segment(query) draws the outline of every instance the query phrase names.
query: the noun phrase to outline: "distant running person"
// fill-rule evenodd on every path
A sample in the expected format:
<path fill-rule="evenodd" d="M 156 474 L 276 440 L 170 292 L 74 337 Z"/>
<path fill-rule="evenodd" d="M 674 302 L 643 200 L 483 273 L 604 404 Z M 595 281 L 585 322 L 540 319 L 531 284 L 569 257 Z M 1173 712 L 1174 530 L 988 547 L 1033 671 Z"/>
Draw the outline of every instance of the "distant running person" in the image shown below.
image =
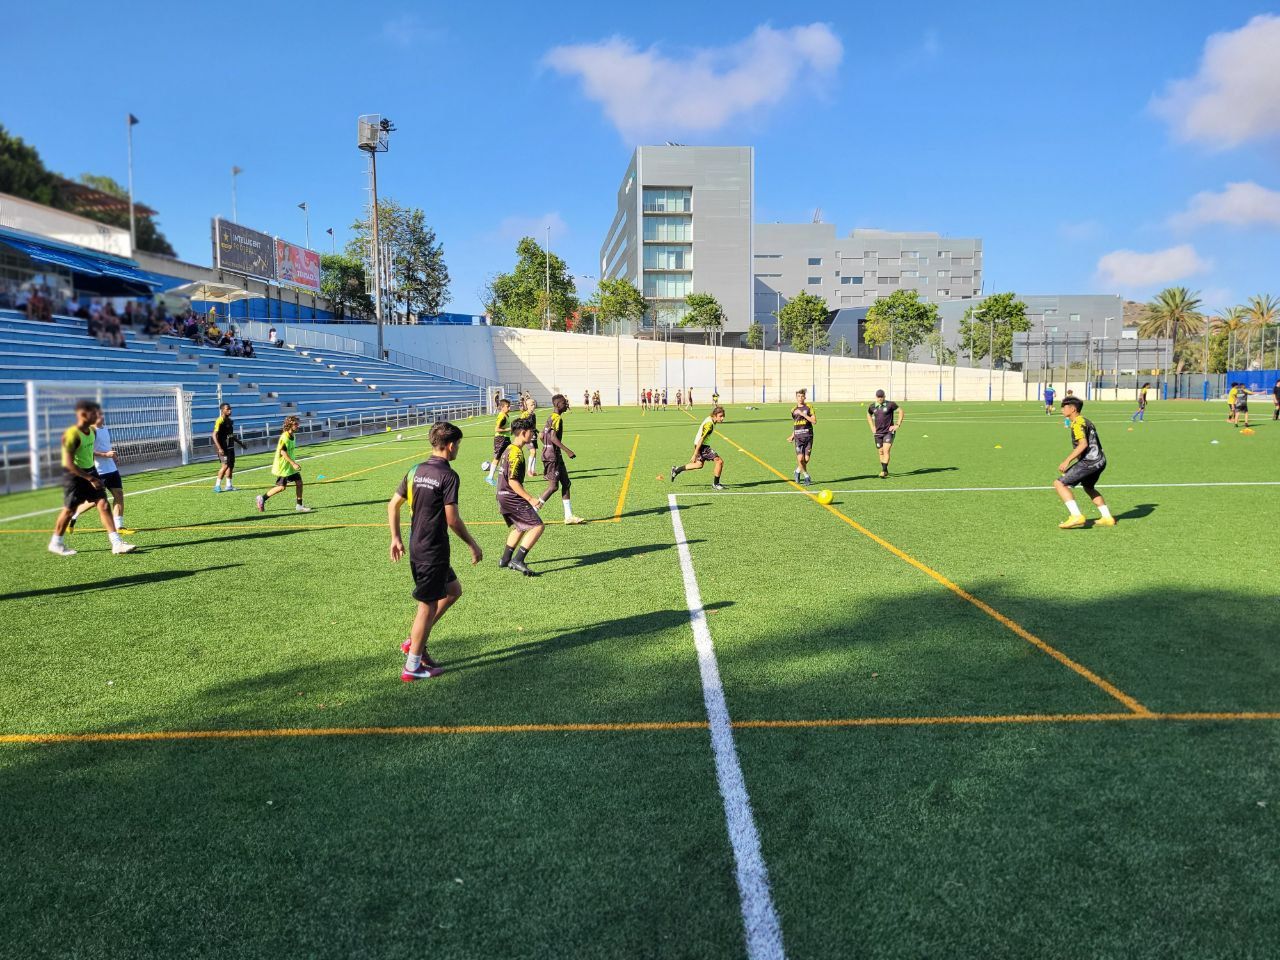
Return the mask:
<path fill-rule="evenodd" d="M 796 390 L 796 405 L 791 409 L 792 430 L 787 440 L 793 443 L 796 456 L 795 481 L 807 485 L 812 483 L 808 468 L 812 453 L 816 420 L 816 414 L 813 409 L 807 402 L 807 390 Z"/>
<path fill-rule="evenodd" d="M 1043 396 L 1045 407 L 1045 411 L 1046 415 L 1052 415 L 1054 411 L 1054 403 L 1056 395 L 1055 388 L 1051 385 L 1046 385 L 1043 392 Z"/>
<path fill-rule="evenodd" d="M 402 681 L 408 682 L 439 675 L 443 668 L 429 656 L 427 645 L 432 630 L 447 611 L 462 595 L 461 585 L 450 563 L 450 530 L 469 547 L 473 566 L 483 560 L 483 552 L 466 528 L 458 509 L 460 479 L 450 465 L 457 457 L 463 431 L 451 423 L 438 421 L 429 432 L 432 457 L 416 466 L 403 478 L 388 504 L 388 521 L 391 531 L 390 560 L 397 563 L 404 555 L 405 550 L 400 531 L 401 508 L 406 502 L 410 509 L 410 530 L 409 557 L 414 586 L 412 595 L 418 606 L 409 636 L 402 646 L 406 659 L 401 675 Z"/>
<path fill-rule="evenodd" d="M 214 493 L 237 491 L 233 484 L 233 478 L 235 463 L 235 444 L 244 445 L 235 435 L 231 404 L 223 402 L 220 406 L 220 414 L 215 423 L 212 435 L 215 450 L 220 462 L 220 467 L 213 489 Z M 226 482 L 225 488 L 221 485 L 224 478 Z"/>
<path fill-rule="evenodd" d="M 75 407 L 76 422 L 63 433 L 61 444 L 64 495 L 63 506 L 56 519 L 53 533 L 47 549 L 58 556 L 74 556 L 78 552 L 65 545 L 64 537 L 78 506 L 85 502 L 96 504 L 102 525 L 107 532 L 113 554 L 126 554 L 136 550 L 136 545 L 124 541 L 116 529 L 112 515 L 103 496 L 102 485 L 94 466 L 93 448 L 95 432 L 94 424 L 100 406 L 93 401 L 81 399 Z"/>
<path fill-rule="evenodd" d="M 868 407 L 867 419 L 878 454 L 881 470 L 878 478 L 884 479 L 888 477 L 892 446 L 905 414 L 894 401 L 886 401 L 884 389 L 878 389 L 875 395 L 877 400 Z"/>
<path fill-rule="evenodd" d="M 527 460 L 527 471 L 529 476 L 538 476 L 537 466 L 538 450 L 538 438 L 537 403 L 531 394 L 526 396 L 525 402 L 523 406 L 524 412 L 524 417 L 530 421 L 532 433 L 529 443 L 529 454 Z"/>
<path fill-rule="evenodd" d="M 1138 408 L 1131 417 L 1130 422 L 1145 422 L 1145 411 L 1147 404 L 1147 397 L 1150 386 L 1150 382 L 1146 382 L 1140 387 L 1138 398 Z"/>
<path fill-rule="evenodd" d="M 300 425 L 300 419 L 295 416 L 287 416 L 284 422 L 281 435 L 277 444 L 273 465 L 274 484 L 265 495 L 261 495 L 256 498 L 256 505 L 259 512 L 264 512 L 268 500 L 277 494 L 284 492 L 291 483 L 295 486 L 295 513 L 311 513 L 312 509 L 304 505 L 303 494 L 303 479 L 300 466 L 295 458 L 296 448 L 295 434 Z"/>
<path fill-rule="evenodd" d="M 1234 406 L 1234 412 L 1235 416 L 1234 423 L 1236 427 L 1240 426 L 1240 419 L 1243 415 L 1243 425 L 1247 428 L 1249 425 L 1249 420 L 1248 399 L 1251 392 L 1245 384 L 1238 384 L 1236 394 Z"/>
<path fill-rule="evenodd" d="M 573 514 L 570 496 L 571 482 L 564 458 L 575 459 L 577 455 L 562 442 L 564 428 L 563 415 L 569 408 L 567 398 L 557 393 L 552 399 L 553 412 L 549 415 L 542 432 L 542 455 L 544 471 L 548 486 L 534 504 L 535 509 L 540 511 L 542 507 L 556 491 L 560 489 L 565 525 L 581 524 L 585 521 Z"/>
<path fill-rule="evenodd" d="M 1103 497 L 1096 487 L 1097 481 L 1105 470 L 1107 463 L 1095 426 L 1081 415 L 1083 401 L 1073 396 L 1063 399 L 1062 407 L 1071 425 L 1072 452 L 1058 467 L 1060 475 L 1053 485 L 1070 513 L 1068 519 L 1059 524 L 1060 529 L 1072 529 L 1085 526 L 1085 519 L 1075 498 L 1073 488 L 1080 484 L 1102 515 L 1096 523 L 1100 526 L 1115 526 L 1116 522 Z"/>
<path fill-rule="evenodd" d="M 709 444 L 716 426 L 725 420 L 725 411 L 723 407 L 715 406 L 708 417 L 702 421 L 696 433 L 693 454 L 689 462 L 682 466 L 672 466 L 669 479 L 673 483 L 682 472 L 700 470 L 708 462 L 714 463 L 713 481 L 712 488 L 718 491 L 725 489 L 721 483 L 724 461 Z"/>
<path fill-rule="evenodd" d="M 499 564 L 499 568 L 508 568 L 527 576 L 536 576 L 526 563 L 528 553 L 536 544 L 544 531 L 545 527 L 535 507 L 535 500 L 523 486 L 526 475 L 526 459 L 525 446 L 530 443 L 534 430 L 533 421 L 528 417 L 517 419 L 512 425 L 512 441 L 503 454 L 496 497 L 499 510 L 503 520 L 510 530 Z"/>
<path fill-rule="evenodd" d="M 488 473 L 486 482 L 492 486 L 496 485 L 495 474 L 504 451 L 511 442 L 510 410 L 511 404 L 510 400 L 504 397 L 498 401 L 499 411 L 495 425 L 495 431 L 493 441 L 493 456 L 489 463 Z"/>

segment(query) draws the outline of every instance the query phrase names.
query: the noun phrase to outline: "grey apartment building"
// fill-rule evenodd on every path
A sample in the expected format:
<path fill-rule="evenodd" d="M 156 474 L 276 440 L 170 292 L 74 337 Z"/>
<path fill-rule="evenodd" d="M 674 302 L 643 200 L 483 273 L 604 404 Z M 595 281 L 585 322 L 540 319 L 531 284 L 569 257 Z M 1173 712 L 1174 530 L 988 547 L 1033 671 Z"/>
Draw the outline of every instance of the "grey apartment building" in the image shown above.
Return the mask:
<path fill-rule="evenodd" d="M 879 298 L 900 289 L 917 289 L 921 299 L 938 303 L 970 299 L 981 294 L 983 266 L 981 238 L 952 238 L 929 232 L 894 232 L 856 228 L 848 237 L 838 237 L 834 225 L 822 223 L 801 224 L 760 224 L 755 227 L 754 254 L 754 314 L 756 321 L 771 327 L 776 309 L 800 291 L 822 296 L 832 309 L 868 308 Z"/>
<path fill-rule="evenodd" d="M 668 329 L 688 312 L 683 299 L 691 292 L 712 292 L 724 308 L 726 342 L 738 340 L 753 320 L 752 242 L 754 153 L 751 147 L 702 147 L 669 145 L 637 147 L 617 193 L 617 211 L 600 252 L 600 277 L 623 277 L 635 283 L 652 305 L 644 324 Z M 675 337 L 701 338 L 701 330 L 673 331 Z"/>

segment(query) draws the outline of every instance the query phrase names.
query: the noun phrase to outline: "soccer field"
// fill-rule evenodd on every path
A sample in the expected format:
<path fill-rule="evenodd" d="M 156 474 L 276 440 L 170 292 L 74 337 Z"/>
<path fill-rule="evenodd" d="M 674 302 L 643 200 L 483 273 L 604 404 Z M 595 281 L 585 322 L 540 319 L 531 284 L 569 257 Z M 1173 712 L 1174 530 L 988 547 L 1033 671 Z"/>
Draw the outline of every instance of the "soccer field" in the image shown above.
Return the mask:
<path fill-rule="evenodd" d="M 463 423 L 461 512 L 487 554 L 476 568 L 453 541 L 464 594 L 430 639 L 443 676 L 405 685 L 400 648 L 413 613 L 408 567 L 389 562 L 385 504 L 402 475 L 427 454 L 424 429 L 303 449 L 309 515 L 296 515 L 286 493 L 258 515 L 252 497 L 268 486 L 268 454 L 240 458 L 237 493 L 212 495 L 209 464 L 125 478 L 136 555 L 113 556 L 91 513 L 67 542 L 81 553 L 65 560 L 44 552 L 60 495 L 55 489 L 0 498 L 0 860 L 0 957 L 625 957 L 1273 957 L 1280 942 L 1280 544 L 1280 427 L 1259 404 L 1249 437 L 1224 422 L 1224 403 L 1152 402 L 1146 423 L 1129 424 L 1130 403 L 1087 403 L 1110 463 L 1100 484 L 1119 525 L 1059 531 L 1066 513 L 1050 486 L 1070 446 L 1062 419 L 1033 404 L 907 403 L 889 480 L 881 480 L 862 405 L 820 403 L 810 490 L 792 485 L 789 406 L 732 407 L 711 442 L 725 459 L 724 492 L 712 492 L 710 468 L 667 482 L 669 466 L 689 457 L 697 421 L 683 411 L 567 413 L 575 512 L 593 522 L 563 527 L 557 502 L 543 508 L 549 530 L 529 556 L 536 580 L 496 568 L 505 530 L 478 464 L 490 455 L 491 419 Z"/>

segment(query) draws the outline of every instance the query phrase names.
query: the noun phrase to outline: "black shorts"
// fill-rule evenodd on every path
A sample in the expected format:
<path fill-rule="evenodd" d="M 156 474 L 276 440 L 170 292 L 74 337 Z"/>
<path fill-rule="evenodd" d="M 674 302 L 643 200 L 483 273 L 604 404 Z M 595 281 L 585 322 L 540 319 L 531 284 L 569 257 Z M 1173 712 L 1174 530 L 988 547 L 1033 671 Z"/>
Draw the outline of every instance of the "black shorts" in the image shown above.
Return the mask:
<path fill-rule="evenodd" d="M 1247 402 L 1237 402 L 1234 409 L 1238 412 L 1248 412 L 1248 406 Z"/>
<path fill-rule="evenodd" d="M 538 514 L 528 502 L 520 498 L 513 498 L 509 500 L 500 500 L 499 505 L 502 518 L 508 527 L 515 527 L 523 533 L 544 526 L 543 522 Z"/>
<path fill-rule="evenodd" d="M 425 567 L 413 566 L 412 570 L 414 582 L 413 597 L 416 601 L 426 603 L 438 601 L 447 595 L 449 586 L 458 580 L 455 572 L 449 564 Z"/>
<path fill-rule="evenodd" d="M 558 458 L 553 460 L 543 459 L 543 472 L 549 487 L 560 486 L 562 493 L 568 494 L 571 486 L 571 480 L 567 466 Z"/>
<path fill-rule="evenodd" d="M 69 471 L 64 471 L 63 480 L 64 499 L 63 503 L 66 509 L 73 510 L 82 503 L 96 503 L 104 498 L 103 491 L 95 486 L 87 480 Z M 90 469 L 89 473 L 96 477 L 96 471 Z"/>
<path fill-rule="evenodd" d="M 234 448 L 226 448 L 224 453 L 220 454 L 218 459 L 221 464 L 229 469 L 234 469 L 235 461 L 235 453 Z"/>
<path fill-rule="evenodd" d="M 809 457 L 812 452 L 814 438 L 812 433 L 804 433 L 798 432 L 793 434 L 793 439 L 796 453 L 801 456 L 805 457 Z"/>
<path fill-rule="evenodd" d="M 111 471 L 110 473 L 98 474 L 104 489 L 109 490 L 122 490 L 122 478 L 118 471 Z"/>
<path fill-rule="evenodd" d="M 1059 479 L 1065 486 L 1072 487 L 1083 484 L 1086 488 L 1093 488 L 1106 468 L 1106 461 L 1104 460 L 1098 463 L 1083 461 L 1078 461 L 1069 468 Z"/>
<path fill-rule="evenodd" d="M 708 445 L 702 445 L 699 449 L 695 459 L 701 462 L 711 462 L 718 458 L 718 455 L 714 449 Z"/>
<path fill-rule="evenodd" d="M 494 435 L 493 448 L 494 460 L 500 458 L 505 449 L 512 443 L 510 437 L 504 434 Z"/>
<path fill-rule="evenodd" d="M 288 476 L 283 476 L 273 477 L 276 486 L 286 487 L 292 482 L 302 483 L 302 474 L 299 472 Z"/>
<path fill-rule="evenodd" d="M 878 449 L 886 446 L 892 446 L 896 435 L 892 432 L 885 432 L 883 433 L 875 433 L 874 438 L 875 445 Z"/>

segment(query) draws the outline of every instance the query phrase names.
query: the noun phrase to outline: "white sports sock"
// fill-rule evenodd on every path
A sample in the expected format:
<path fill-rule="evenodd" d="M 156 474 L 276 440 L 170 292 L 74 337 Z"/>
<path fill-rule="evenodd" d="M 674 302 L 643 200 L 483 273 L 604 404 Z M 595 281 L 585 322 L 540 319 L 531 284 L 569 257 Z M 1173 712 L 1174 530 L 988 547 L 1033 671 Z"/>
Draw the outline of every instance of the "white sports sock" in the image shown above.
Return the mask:
<path fill-rule="evenodd" d="M 1066 501 L 1066 506 L 1069 512 L 1070 516 L 1075 517 L 1082 516 L 1081 510 L 1077 502 L 1073 498 L 1073 500 Z"/>
<path fill-rule="evenodd" d="M 1108 506 L 1105 504 L 1098 506 L 1098 508 L 1100 513 L 1103 518 L 1111 518 L 1111 513 Z"/>
<path fill-rule="evenodd" d="M 418 670 L 421 664 L 421 655 L 411 655 L 411 654 L 406 657 L 406 662 L 405 667 L 406 671 L 412 672 Z"/>
<path fill-rule="evenodd" d="M 55 534 L 51 536 L 50 544 L 56 546 L 62 546 L 64 542 L 63 537 Z"/>
<path fill-rule="evenodd" d="M 123 514 L 122 513 L 115 516 L 115 523 L 117 527 L 117 530 L 122 529 L 126 527 Z"/>
<path fill-rule="evenodd" d="M 219 491 L 221 488 L 220 481 L 216 480 L 213 486 L 213 491 Z"/>
<path fill-rule="evenodd" d="M 564 498 L 562 501 L 564 513 L 564 518 L 567 520 L 573 516 L 570 499 Z"/>
<path fill-rule="evenodd" d="M 113 545 L 122 542 L 122 539 L 118 532 L 111 532 L 107 535 L 109 536 L 109 540 Z"/>

